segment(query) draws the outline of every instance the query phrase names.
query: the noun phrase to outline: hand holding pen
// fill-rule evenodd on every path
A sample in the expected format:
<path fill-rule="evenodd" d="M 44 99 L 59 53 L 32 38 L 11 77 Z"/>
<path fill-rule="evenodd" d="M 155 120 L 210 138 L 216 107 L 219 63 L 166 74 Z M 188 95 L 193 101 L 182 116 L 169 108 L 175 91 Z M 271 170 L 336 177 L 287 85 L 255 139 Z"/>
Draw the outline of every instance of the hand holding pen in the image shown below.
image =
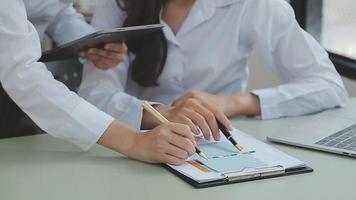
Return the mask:
<path fill-rule="evenodd" d="M 163 115 L 159 113 L 156 109 L 151 106 L 148 102 L 144 101 L 142 104 L 142 107 L 147 111 L 153 115 L 156 119 L 160 121 L 160 123 L 165 123 L 169 122 Z M 205 159 L 208 159 L 206 155 L 196 147 L 195 146 L 196 153 L 200 156 Z"/>

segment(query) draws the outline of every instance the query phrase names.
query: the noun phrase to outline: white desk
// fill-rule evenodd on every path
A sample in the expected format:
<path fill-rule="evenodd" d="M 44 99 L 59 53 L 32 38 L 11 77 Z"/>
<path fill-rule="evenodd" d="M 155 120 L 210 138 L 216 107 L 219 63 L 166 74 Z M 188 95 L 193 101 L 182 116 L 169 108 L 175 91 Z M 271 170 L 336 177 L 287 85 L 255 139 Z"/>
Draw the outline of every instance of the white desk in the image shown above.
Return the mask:
<path fill-rule="evenodd" d="M 128 159 L 124 157 L 98 146 L 87 153 L 83 153 L 70 143 L 53 138 L 47 135 L 37 135 L 28 137 L 0 140 L 0 200 L 62 200 L 66 199 L 95 200 L 103 199 L 128 200 L 150 199 L 185 200 L 195 199 L 204 200 L 213 200 L 283 199 L 308 200 L 324 199 L 337 200 L 356 199 L 356 159 L 315 151 L 281 145 L 273 144 L 277 148 L 306 162 L 314 168 L 315 172 L 307 174 L 255 181 L 204 189 L 195 189 L 160 166 L 147 164 Z M 234 125 L 244 131 L 260 139 L 265 140 L 266 133 L 272 132 L 284 125 L 292 122 L 299 123 L 308 123 L 310 119 L 318 116 L 313 116 L 264 121 L 252 119 L 234 119 Z M 331 114 L 344 115 L 356 115 L 356 99 L 352 99 L 347 108 L 329 111 Z"/>

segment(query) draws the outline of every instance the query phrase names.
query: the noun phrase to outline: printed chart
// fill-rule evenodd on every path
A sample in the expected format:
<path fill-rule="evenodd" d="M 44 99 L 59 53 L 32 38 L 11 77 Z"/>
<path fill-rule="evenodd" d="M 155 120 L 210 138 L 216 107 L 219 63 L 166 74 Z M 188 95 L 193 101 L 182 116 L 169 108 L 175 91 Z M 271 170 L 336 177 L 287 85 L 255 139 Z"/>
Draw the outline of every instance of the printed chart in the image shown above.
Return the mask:
<path fill-rule="evenodd" d="M 207 172 L 211 171 L 227 173 L 230 172 L 234 172 L 241 171 L 246 168 L 258 168 L 268 165 L 253 156 L 254 153 L 256 153 L 255 151 L 251 151 L 244 153 L 239 152 L 235 147 L 228 142 L 219 142 L 203 144 L 199 144 L 198 147 L 201 151 L 205 153 L 209 159 L 206 160 L 197 155 L 192 156 L 192 161 L 187 162 L 202 171 Z"/>

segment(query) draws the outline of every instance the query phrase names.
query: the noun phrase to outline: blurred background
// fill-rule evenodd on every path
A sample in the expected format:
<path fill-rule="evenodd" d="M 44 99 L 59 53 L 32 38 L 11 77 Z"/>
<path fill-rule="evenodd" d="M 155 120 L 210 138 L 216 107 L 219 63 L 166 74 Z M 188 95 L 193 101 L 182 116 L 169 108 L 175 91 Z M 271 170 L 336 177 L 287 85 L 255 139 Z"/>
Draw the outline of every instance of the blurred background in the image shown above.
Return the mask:
<path fill-rule="evenodd" d="M 97 0 L 75 0 L 74 7 L 85 16 L 87 20 L 90 20 L 91 17 L 94 9 L 95 4 Z"/>
<path fill-rule="evenodd" d="M 293 7 L 296 13 L 296 17 L 301 26 L 315 37 L 330 54 L 330 57 L 339 71 L 343 76 L 344 82 L 351 96 L 356 97 L 356 13 L 356 0 L 344 0 L 340 1 L 334 0 L 287 0 Z M 264 87 L 269 87 L 278 84 L 277 80 L 267 67 L 261 60 L 258 52 L 254 52 L 250 60 L 250 70 L 251 74 L 248 86 L 248 89 L 254 89 Z M 84 14 L 89 22 L 94 8 L 95 4 L 97 0 L 75 0 L 75 6 L 78 11 Z"/>
<path fill-rule="evenodd" d="M 290 0 L 290 2 L 295 11 L 296 17 L 301 27 L 314 36 L 329 53 L 331 59 L 335 65 L 339 73 L 343 76 L 343 81 L 351 97 L 356 97 L 356 0 L 344 0 L 340 1 L 332 0 Z M 249 84 L 249 89 L 259 88 L 262 86 L 272 86 L 278 84 L 277 80 L 260 59 L 258 52 L 254 52 L 250 60 L 250 66 L 251 74 Z"/>
<path fill-rule="evenodd" d="M 351 97 L 356 97 L 356 0 L 344 0 L 340 1 L 334 0 L 288 0 L 295 11 L 297 21 L 299 22 L 300 26 L 315 37 L 329 53 L 331 59 L 342 76 L 346 87 Z M 76 91 L 81 81 L 82 66 L 75 58 L 74 60 L 46 63 L 47 67 L 53 74 L 55 78 L 68 86 L 71 90 Z M 249 60 L 250 78 L 248 84 L 248 90 L 254 89 L 271 87 L 279 84 L 278 79 L 272 74 L 267 66 L 260 58 L 259 52 L 254 51 Z M 11 133 L 10 137 L 17 136 L 22 136 L 24 132 L 25 134 L 44 133 L 18 108 L 11 101 L 10 103 L 17 111 L 8 111 L 17 118 L 21 125 L 16 126 L 16 130 L 0 130 L 5 133 Z M 90 22 L 96 1 L 101 0 L 75 0 L 75 8 L 84 15 L 87 21 Z M 48 36 L 42 45 L 44 51 L 53 47 L 51 40 Z M 8 109 L 12 106 L 3 106 Z M 8 137 L 6 134 L 0 137 Z M 8 114 L 3 117 L 9 118 Z M 12 129 L 12 126 L 7 127 Z"/>

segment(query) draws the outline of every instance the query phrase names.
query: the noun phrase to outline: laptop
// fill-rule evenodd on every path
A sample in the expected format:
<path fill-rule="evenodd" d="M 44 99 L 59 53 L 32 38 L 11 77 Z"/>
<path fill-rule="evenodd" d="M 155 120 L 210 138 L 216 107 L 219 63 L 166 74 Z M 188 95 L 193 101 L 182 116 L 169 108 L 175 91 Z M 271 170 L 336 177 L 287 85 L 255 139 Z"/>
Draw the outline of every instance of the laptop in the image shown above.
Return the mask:
<path fill-rule="evenodd" d="M 326 111 L 318 114 L 305 117 L 290 118 L 277 125 L 279 126 L 273 129 L 273 132 L 267 134 L 267 140 L 269 141 L 307 148 L 323 151 L 339 154 L 352 157 L 356 157 L 356 108 L 356 101 L 350 101 L 350 105 L 348 107 Z"/>

